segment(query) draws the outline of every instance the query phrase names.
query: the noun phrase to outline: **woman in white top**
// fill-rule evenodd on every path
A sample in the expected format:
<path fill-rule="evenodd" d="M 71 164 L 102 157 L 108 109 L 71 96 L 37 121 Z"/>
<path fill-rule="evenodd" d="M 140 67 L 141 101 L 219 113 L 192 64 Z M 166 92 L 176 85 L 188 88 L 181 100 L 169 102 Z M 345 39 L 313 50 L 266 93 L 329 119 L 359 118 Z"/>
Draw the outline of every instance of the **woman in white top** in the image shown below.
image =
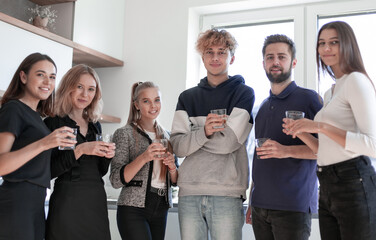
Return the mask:
<path fill-rule="evenodd" d="M 367 240 L 376 239 L 376 174 L 368 156 L 376 158 L 376 92 L 375 87 L 368 76 L 364 67 L 359 48 L 353 31 L 347 23 L 338 21 L 325 24 L 319 31 L 318 36 L 316 51 L 318 69 L 328 74 L 335 80 L 335 84 L 325 93 L 324 106 L 316 115 L 314 121 L 306 119 L 292 121 L 284 118 L 284 132 L 300 138 L 317 153 L 318 168 L 317 173 L 320 183 L 319 215 L 320 231 L 322 240 L 343 239 L 358 239 Z M 310 133 L 318 133 L 318 139 L 314 138 Z"/>

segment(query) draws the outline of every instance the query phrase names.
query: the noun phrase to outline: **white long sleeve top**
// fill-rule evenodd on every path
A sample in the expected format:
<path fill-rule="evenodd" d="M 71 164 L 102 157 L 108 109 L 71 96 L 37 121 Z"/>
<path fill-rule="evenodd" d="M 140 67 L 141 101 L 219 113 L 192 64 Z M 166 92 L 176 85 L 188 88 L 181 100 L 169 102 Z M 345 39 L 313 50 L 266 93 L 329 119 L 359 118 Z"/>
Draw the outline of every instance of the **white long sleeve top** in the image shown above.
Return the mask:
<path fill-rule="evenodd" d="M 342 162 L 361 155 L 366 155 L 372 157 L 376 157 L 376 92 L 371 80 L 367 78 L 364 74 L 358 72 L 354 72 L 350 74 L 347 74 L 336 80 L 336 84 L 324 94 L 324 107 L 319 111 L 315 117 L 315 121 L 324 122 L 332 125 L 346 131 L 346 141 L 345 148 L 323 134 L 319 133 L 319 145 L 317 157 L 318 166 L 324 166 Z"/>

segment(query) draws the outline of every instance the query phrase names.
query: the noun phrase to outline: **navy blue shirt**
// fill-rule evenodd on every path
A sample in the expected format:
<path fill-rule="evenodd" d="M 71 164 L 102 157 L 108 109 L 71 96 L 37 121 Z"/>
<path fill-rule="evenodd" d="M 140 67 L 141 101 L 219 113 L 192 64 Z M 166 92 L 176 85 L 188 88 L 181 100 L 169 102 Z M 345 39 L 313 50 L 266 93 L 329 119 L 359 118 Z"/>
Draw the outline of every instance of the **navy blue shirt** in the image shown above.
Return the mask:
<path fill-rule="evenodd" d="M 252 175 L 254 186 L 251 199 L 251 205 L 255 207 L 278 210 L 295 211 L 309 213 L 307 212 L 317 213 L 317 206 L 318 198 L 317 193 L 316 160 L 289 158 L 279 159 L 275 158 L 263 159 L 258 159 L 254 153 Z M 303 111 L 305 114 L 305 118 L 313 119 L 316 114 L 322 107 L 322 99 L 315 91 L 298 87 L 293 81 L 278 95 L 273 95 L 270 91 L 270 96 L 263 101 L 255 119 L 255 138 L 267 137 L 272 139 L 283 145 L 303 145 L 304 143 L 298 138 L 294 138 L 282 132 L 283 117 L 285 119 L 285 111 L 292 110 Z"/>

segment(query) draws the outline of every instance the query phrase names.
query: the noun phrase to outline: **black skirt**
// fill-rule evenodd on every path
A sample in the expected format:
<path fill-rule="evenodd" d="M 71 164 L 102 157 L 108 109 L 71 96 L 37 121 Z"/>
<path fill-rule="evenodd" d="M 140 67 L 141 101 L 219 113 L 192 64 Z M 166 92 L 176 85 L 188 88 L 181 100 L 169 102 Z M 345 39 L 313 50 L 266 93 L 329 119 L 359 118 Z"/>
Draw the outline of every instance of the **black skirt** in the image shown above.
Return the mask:
<path fill-rule="evenodd" d="M 106 195 L 103 184 L 100 182 L 79 182 L 81 181 L 75 182 L 63 181 L 55 184 L 53 193 L 52 193 L 49 205 L 49 213 L 48 211 L 46 238 L 48 240 L 77 240 L 87 239 L 94 240 L 106 240 L 111 238 L 110 235 Z"/>
<path fill-rule="evenodd" d="M 26 182 L 12 182 L 4 181 L 0 188 L 0 240 L 43 240 L 45 233 L 45 217 L 44 206 L 46 194 L 46 188 Z"/>

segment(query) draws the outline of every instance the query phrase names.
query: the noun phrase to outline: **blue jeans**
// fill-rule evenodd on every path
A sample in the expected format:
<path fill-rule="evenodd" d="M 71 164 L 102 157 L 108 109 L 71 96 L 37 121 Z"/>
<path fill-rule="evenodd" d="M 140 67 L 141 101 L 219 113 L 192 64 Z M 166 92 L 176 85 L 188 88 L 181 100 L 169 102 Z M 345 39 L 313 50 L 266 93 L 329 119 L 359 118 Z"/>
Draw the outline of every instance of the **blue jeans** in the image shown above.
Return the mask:
<path fill-rule="evenodd" d="M 374 170 L 368 157 L 361 157 L 351 159 L 344 162 L 323 167 L 318 167 L 317 173 L 320 183 L 319 216 L 320 233 L 322 240 L 376 240 L 376 175 Z"/>
<path fill-rule="evenodd" d="M 244 224 L 245 217 L 242 198 L 215 196 L 210 196 L 200 195 L 198 196 L 187 196 L 179 197 L 179 205 L 178 209 L 181 238 L 183 240 L 207 240 L 209 231 L 211 240 L 242 240 L 242 228 Z"/>
<path fill-rule="evenodd" d="M 274 210 L 252 207 L 252 224 L 254 235 L 257 240 L 308 240 L 311 230 L 311 214 L 307 213 L 279 210 Z"/>

